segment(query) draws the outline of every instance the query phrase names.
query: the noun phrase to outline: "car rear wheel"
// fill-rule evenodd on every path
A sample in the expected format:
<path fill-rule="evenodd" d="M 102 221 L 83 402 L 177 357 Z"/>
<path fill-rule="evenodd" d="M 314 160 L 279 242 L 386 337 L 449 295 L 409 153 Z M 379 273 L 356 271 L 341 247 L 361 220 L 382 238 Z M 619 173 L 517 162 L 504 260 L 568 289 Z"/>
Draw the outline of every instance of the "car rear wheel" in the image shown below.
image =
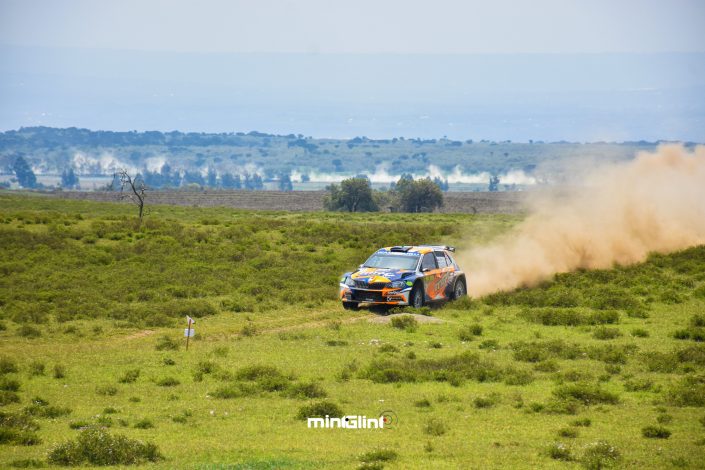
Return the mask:
<path fill-rule="evenodd" d="M 453 300 L 457 300 L 466 295 L 466 289 L 465 280 L 461 278 L 457 280 L 454 286 L 453 295 Z"/>
<path fill-rule="evenodd" d="M 417 284 L 413 289 L 410 296 L 410 303 L 413 308 L 419 308 L 423 307 L 424 303 L 424 298 L 423 289 Z"/>
<path fill-rule="evenodd" d="M 359 306 L 357 302 L 343 302 L 343 308 L 346 310 L 350 310 L 355 311 L 359 310 Z"/>

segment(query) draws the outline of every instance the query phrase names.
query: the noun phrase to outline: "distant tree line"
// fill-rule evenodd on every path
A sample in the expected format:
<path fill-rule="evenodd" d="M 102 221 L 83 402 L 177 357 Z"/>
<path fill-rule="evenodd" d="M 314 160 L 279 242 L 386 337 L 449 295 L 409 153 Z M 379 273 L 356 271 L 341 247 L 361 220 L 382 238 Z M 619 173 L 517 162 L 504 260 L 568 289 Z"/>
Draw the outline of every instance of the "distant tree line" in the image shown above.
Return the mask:
<path fill-rule="evenodd" d="M 388 209 L 394 212 L 431 212 L 443 205 L 443 192 L 438 184 L 429 178 L 414 179 L 411 175 L 403 175 L 388 191 L 372 190 L 369 179 L 363 176 L 359 176 L 343 180 L 340 184 L 332 184 L 327 187 L 328 193 L 324 201 L 325 209 L 335 211 L 360 212 L 370 212 Z"/>

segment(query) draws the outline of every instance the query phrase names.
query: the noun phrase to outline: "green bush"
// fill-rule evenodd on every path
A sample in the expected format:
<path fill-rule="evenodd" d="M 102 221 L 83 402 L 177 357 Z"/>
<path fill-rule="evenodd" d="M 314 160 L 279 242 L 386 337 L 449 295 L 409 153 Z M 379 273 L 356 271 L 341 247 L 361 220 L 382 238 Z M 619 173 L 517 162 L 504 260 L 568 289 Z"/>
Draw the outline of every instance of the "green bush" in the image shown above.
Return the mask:
<path fill-rule="evenodd" d="M 15 373 L 19 370 L 16 362 L 11 359 L 3 356 L 0 360 L 0 375 L 3 375 L 11 373 Z"/>
<path fill-rule="evenodd" d="M 389 449 L 375 449 L 377 450 L 369 451 L 359 456 L 359 460 L 366 463 L 373 462 L 387 462 L 396 460 L 398 456 L 397 452 L 393 450 Z"/>
<path fill-rule="evenodd" d="M 669 430 L 661 426 L 656 426 L 650 425 L 642 428 L 642 435 L 646 438 L 666 439 L 670 437 L 671 433 Z"/>
<path fill-rule="evenodd" d="M 9 466 L 13 468 L 43 468 L 45 465 L 43 461 L 36 459 L 17 459 L 19 460 L 14 460 L 9 463 Z"/>
<path fill-rule="evenodd" d="M 457 355 L 432 359 L 382 358 L 374 360 L 360 372 L 360 377 L 379 383 L 436 381 L 448 382 L 452 385 L 459 385 L 464 379 L 471 379 L 483 382 L 500 380 L 503 375 L 503 371 L 491 361 L 482 358 L 476 353 L 468 351 Z"/>
<path fill-rule="evenodd" d="M 600 327 L 595 329 L 593 333 L 593 338 L 601 340 L 608 340 L 617 338 L 623 335 L 617 328 Z"/>
<path fill-rule="evenodd" d="M 99 386 L 96 388 L 96 392 L 98 395 L 111 396 L 115 396 L 118 392 L 118 388 L 112 385 L 105 385 L 103 386 Z"/>
<path fill-rule="evenodd" d="M 120 435 L 111 435 L 106 430 L 99 428 L 89 428 L 82 431 L 76 439 L 67 441 L 52 448 L 48 455 L 48 462 L 53 465 L 66 466 L 76 466 L 87 464 L 98 466 L 119 465 L 134 465 L 146 462 L 156 462 L 163 458 L 154 444 L 146 443 Z"/>
<path fill-rule="evenodd" d="M 319 401 L 304 406 L 300 408 L 297 414 L 297 419 L 302 420 L 315 417 L 324 418 L 327 416 L 332 417 L 342 417 L 344 414 L 340 407 L 334 403 L 329 401 Z"/>
<path fill-rule="evenodd" d="M 586 405 L 598 404 L 602 403 L 609 404 L 615 404 L 619 402 L 619 396 L 601 388 L 597 385 L 586 383 L 574 383 L 560 386 L 552 392 L 558 399 L 575 399 Z"/>
<path fill-rule="evenodd" d="M 173 377 L 165 377 L 156 381 L 156 385 L 163 387 L 173 387 L 179 385 L 180 385 L 180 381 L 177 379 Z"/>
<path fill-rule="evenodd" d="M 140 369 L 130 369 L 125 372 L 118 380 L 119 383 L 128 384 L 136 382 L 140 375 Z"/>
<path fill-rule="evenodd" d="M 30 339 L 34 339 L 42 336 L 41 331 L 37 328 L 26 324 L 19 327 L 17 331 L 17 335 Z"/>
<path fill-rule="evenodd" d="M 36 433 L 14 428 L 4 428 L 0 428 L 0 444 L 20 445 L 29 446 L 41 444 L 41 440 Z"/>
<path fill-rule="evenodd" d="M 403 315 L 399 316 L 392 317 L 390 322 L 391 326 L 395 328 L 404 330 L 408 332 L 414 332 L 418 327 L 418 323 L 414 317 L 410 315 Z"/>
<path fill-rule="evenodd" d="M 326 391 L 316 382 L 309 382 L 307 383 L 298 383 L 288 388 L 286 395 L 293 398 L 304 399 L 321 398 L 325 398 L 327 395 Z"/>
<path fill-rule="evenodd" d="M 571 461 L 575 460 L 572 454 L 571 447 L 563 443 L 557 442 L 548 446 L 546 450 L 546 455 L 552 459 L 556 460 L 565 461 Z"/>
<path fill-rule="evenodd" d="M 570 423 L 572 425 L 570 426 L 581 427 L 587 427 L 591 426 L 592 422 L 589 418 L 583 418 L 574 420 Z"/>
<path fill-rule="evenodd" d="M 16 392 L 20 390 L 21 385 L 19 381 L 12 379 L 4 378 L 0 380 L 0 391 Z"/>
<path fill-rule="evenodd" d="M 604 441 L 597 441 L 586 446 L 583 454 L 580 460 L 582 466 L 589 470 L 599 470 L 616 466 L 621 462 L 621 455 L 616 447 Z"/>
<path fill-rule="evenodd" d="M 55 364 L 53 370 L 53 377 L 56 379 L 60 379 L 65 378 L 66 374 L 66 369 L 63 365 L 57 364 Z"/>
<path fill-rule="evenodd" d="M 176 341 L 168 336 L 164 335 L 158 339 L 155 349 L 160 351 L 165 350 L 178 350 L 180 346 L 179 342 Z"/>
<path fill-rule="evenodd" d="M 705 376 L 686 376 L 671 386 L 668 390 L 666 395 L 667 401 L 676 406 L 690 406 L 701 407 L 705 406 Z"/>
<path fill-rule="evenodd" d="M 5 406 L 9 404 L 16 403 L 20 403 L 20 397 L 16 392 L 0 390 L 0 406 Z"/>
<path fill-rule="evenodd" d="M 433 417 L 427 420 L 423 427 L 423 432 L 428 435 L 435 436 L 440 436 L 446 434 L 448 430 L 447 425 L 443 421 L 438 418 Z"/>
<path fill-rule="evenodd" d="M 154 424 L 151 420 L 147 418 L 143 418 L 134 424 L 134 428 L 141 429 L 149 429 L 154 428 Z"/>

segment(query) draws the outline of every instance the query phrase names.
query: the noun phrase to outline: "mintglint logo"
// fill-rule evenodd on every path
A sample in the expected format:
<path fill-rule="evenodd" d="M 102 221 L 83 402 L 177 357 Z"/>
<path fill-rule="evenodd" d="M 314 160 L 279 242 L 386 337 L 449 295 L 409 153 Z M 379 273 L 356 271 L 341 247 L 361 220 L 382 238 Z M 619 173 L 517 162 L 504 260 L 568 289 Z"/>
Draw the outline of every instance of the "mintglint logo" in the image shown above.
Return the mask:
<path fill-rule="evenodd" d="M 392 428 L 397 424 L 398 420 L 395 413 L 391 411 L 383 411 L 378 418 L 369 418 L 365 416 L 353 415 L 349 415 L 341 417 L 331 417 L 327 414 L 324 418 L 318 417 L 311 417 L 307 418 L 307 427 L 311 428 L 334 429 L 332 428 L 351 429 L 377 429 Z"/>

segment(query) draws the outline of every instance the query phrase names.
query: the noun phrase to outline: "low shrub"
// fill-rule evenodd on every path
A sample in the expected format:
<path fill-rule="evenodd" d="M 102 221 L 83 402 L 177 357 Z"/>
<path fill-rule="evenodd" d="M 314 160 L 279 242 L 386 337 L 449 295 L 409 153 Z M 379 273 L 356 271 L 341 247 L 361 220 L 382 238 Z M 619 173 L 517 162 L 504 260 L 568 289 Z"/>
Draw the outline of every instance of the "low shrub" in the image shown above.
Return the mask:
<path fill-rule="evenodd" d="M 328 395 L 326 392 L 317 382 L 308 382 L 306 383 L 301 383 L 295 384 L 287 389 L 285 393 L 289 397 L 301 399 L 324 398 Z"/>
<path fill-rule="evenodd" d="M 563 443 L 557 442 L 553 443 L 546 448 L 546 455 L 552 459 L 556 460 L 565 461 L 571 461 L 575 460 L 573 456 L 571 447 Z"/>
<path fill-rule="evenodd" d="M 5 406 L 14 403 L 20 403 L 20 397 L 16 392 L 0 390 L 0 406 Z"/>
<path fill-rule="evenodd" d="M 168 350 L 178 350 L 180 346 L 179 342 L 178 342 L 166 335 L 162 335 L 158 340 L 155 349 L 159 351 Z"/>
<path fill-rule="evenodd" d="M 563 428 L 559 429 L 558 434 L 560 437 L 569 438 L 577 438 L 579 433 L 576 429 L 570 428 Z"/>
<path fill-rule="evenodd" d="M 574 420 L 570 423 L 572 425 L 570 426 L 581 427 L 587 427 L 591 426 L 592 422 L 589 418 L 583 418 Z"/>
<path fill-rule="evenodd" d="M 419 400 L 414 403 L 414 407 L 415 406 L 419 408 L 430 408 L 431 406 L 431 401 L 426 398 L 422 398 L 424 399 Z"/>
<path fill-rule="evenodd" d="M 519 386 L 527 385 L 534 381 L 534 376 L 530 371 L 526 370 L 512 368 L 510 367 L 504 371 L 504 383 L 508 385 L 512 385 Z"/>
<path fill-rule="evenodd" d="M 154 428 L 154 424 L 151 420 L 147 418 L 143 418 L 134 424 L 134 428 L 141 429 L 149 429 Z"/>
<path fill-rule="evenodd" d="M 536 364 L 534 367 L 535 370 L 541 372 L 556 372 L 560 369 L 558 363 L 554 360 L 545 360 Z"/>
<path fill-rule="evenodd" d="M 610 404 L 615 404 L 619 402 L 618 395 L 603 389 L 598 385 L 587 383 L 577 383 L 560 386 L 552 392 L 558 399 L 574 399 L 586 405 L 601 404 L 599 403 Z"/>
<path fill-rule="evenodd" d="M 20 390 L 21 385 L 19 381 L 12 379 L 4 378 L 0 380 L 0 391 L 16 392 Z"/>
<path fill-rule="evenodd" d="M 593 334 L 593 338 L 601 340 L 608 340 L 617 338 L 623 335 L 617 328 L 600 327 L 594 330 Z"/>
<path fill-rule="evenodd" d="M 118 380 L 119 383 L 128 384 L 136 382 L 140 375 L 140 369 L 130 369 L 125 372 Z"/>
<path fill-rule="evenodd" d="M 96 392 L 98 395 L 109 396 L 115 396 L 118 392 L 118 388 L 112 385 L 105 385 L 103 386 L 99 386 L 96 388 Z"/>
<path fill-rule="evenodd" d="M 458 338 L 462 341 L 472 341 L 475 336 L 480 336 L 483 330 L 482 326 L 478 324 L 468 325 L 461 328 L 458 332 Z"/>
<path fill-rule="evenodd" d="M 652 380 L 645 378 L 633 378 L 625 381 L 624 385 L 624 389 L 629 392 L 644 391 L 654 391 L 654 384 Z"/>
<path fill-rule="evenodd" d="M 409 315 L 402 315 L 400 316 L 396 316 L 391 318 L 390 323 L 393 328 L 401 329 L 409 332 L 413 332 L 417 330 L 418 326 L 418 322 L 413 316 Z"/>
<path fill-rule="evenodd" d="M 133 465 L 145 462 L 155 462 L 163 459 L 156 445 L 129 438 L 121 435 L 112 435 L 104 429 L 92 427 L 83 430 L 75 440 L 70 440 L 56 446 L 49 451 L 48 462 L 53 465 L 66 466 L 74 466 L 89 464 L 97 466 L 118 465 Z"/>
<path fill-rule="evenodd" d="M 631 335 L 634 337 L 638 337 L 643 338 L 649 337 L 649 332 L 646 330 L 642 328 L 636 328 L 631 331 Z"/>
<path fill-rule="evenodd" d="M 251 337 L 256 335 L 258 331 L 256 325 L 251 322 L 247 322 L 243 327 L 240 332 L 242 336 L 247 337 Z"/>
<path fill-rule="evenodd" d="M 459 385 L 463 380 L 472 379 L 480 382 L 501 380 L 504 372 L 491 361 L 480 357 L 479 354 L 468 351 L 457 355 L 447 357 L 430 359 L 386 358 L 382 358 L 374 360 L 360 372 L 360 377 L 381 383 L 435 381 L 448 382 L 452 385 Z"/>
<path fill-rule="evenodd" d="M 493 407 L 499 400 L 499 395 L 494 395 L 475 397 L 473 400 L 473 406 L 478 409 L 487 408 Z"/>
<path fill-rule="evenodd" d="M 66 369 L 63 365 L 57 364 L 55 364 L 53 370 L 53 377 L 56 379 L 60 379 L 65 378 L 66 374 Z"/>
<path fill-rule="evenodd" d="M 36 459 L 19 459 L 10 461 L 9 466 L 13 468 L 41 468 L 45 467 L 45 463 L 43 461 Z"/>
<path fill-rule="evenodd" d="M 25 324 L 19 327 L 17 331 L 18 335 L 29 339 L 33 339 L 38 338 L 42 336 L 41 330 L 33 326 Z"/>
<path fill-rule="evenodd" d="M 493 339 L 489 339 L 481 342 L 478 346 L 479 349 L 488 350 L 492 351 L 495 350 L 499 349 L 499 343 L 497 340 Z"/>
<path fill-rule="evenodd" d="M 705 376 L 686 376 L 671 386 L 666 393 L 666 398 L 668 402 L 676 406 L 690 406 L 701 407 L 705 406 Z"/>
<path fill-rule="evenodd" d="M 19 369 L 16 362 L 11 359 L 3 356 L 0 360 L 0 375 L 3 375 L 11 373 L 17 373 Z"/>
<path fill-rule="evenodd" d="M 656 426 L 650 425 L 642 428 L 642 435 L 646 438 L 662 439 L 666 439 L 670 437 L 671 431 L 661 426 Z"/>
<path fill-rule="evenodd" d="M 33 432 L 20 429 L 2 427 L 0 430 L 0 444 L 20 445 L 29 446 L 41 444 L 41 440 L 37 434 Z"/>
<path fill-rule="evenodd" d="M 302 420 L 315 417 L 321 418 L 330 417 L 342 417 L 344 414 L 340 407 L 336 404 L 326 400 L 312 403 L 301 407 L 297 414 L 297 419 Z"/>
<path fill-rule="evenodd" d="M 517 342 L 510 345 L 514 352 L 513 355 L 516 360 L 524 362 L 538 362 L 545 361 L 549 359 L 578 359 L 584 354 L 584 350 L 577 344 L 573 343 L 569 343 L 562 340 L 551 340 L 542 342 Z"/>
<path fill-rule="evenodd" d="M 447 425 L 443 421 L 438 418 L 433 417 L 426 421 L 426 422 L 423 426 L 423 432 L 428 435 L 435 436 L 440 436 L 446 434 L 448 430 Z"/>
<path fill-rule="evenodd" d="M 621 459 L 621 455 L 616 447 L 604 441 L 597 441 L 586 446 L 580 461 L 583 467 L 589 470 L 599 470 L 616 466 L 618 465 Z"/>
<path fill-rule="evenodd" d="M 180 381 L 177 379 L 173 377 L 165 377 L 156 381 L 156 385 L 163 387 L 172 387 L 180 385 Z"/>
<path fill-rule="evenodd" d="M 376 449 L 378 450 L 369 451 L 359 456 L 359 460 L 366 463 L 373 462 L 387 462 L 391 461 L 396 460 L 398 456 L 397 452 L 391 449 Z"/>

